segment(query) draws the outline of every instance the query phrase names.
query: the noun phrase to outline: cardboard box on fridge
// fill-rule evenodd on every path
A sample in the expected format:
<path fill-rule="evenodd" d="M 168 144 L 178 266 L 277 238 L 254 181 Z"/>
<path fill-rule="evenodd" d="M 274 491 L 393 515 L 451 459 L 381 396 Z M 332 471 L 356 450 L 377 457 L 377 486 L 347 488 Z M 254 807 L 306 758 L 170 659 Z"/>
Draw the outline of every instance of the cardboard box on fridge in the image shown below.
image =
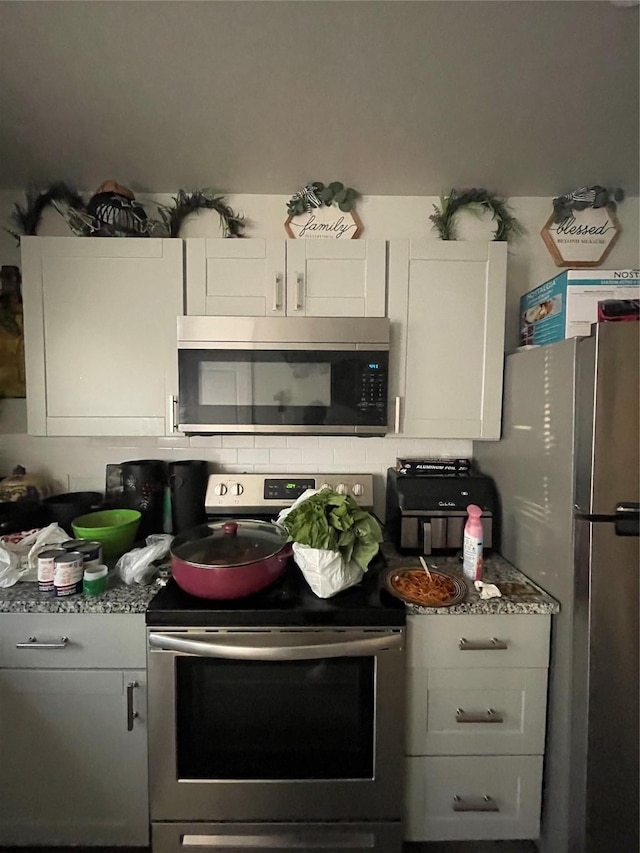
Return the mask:
<path fill-rule="evenodd" d="M 607 300 L 636 300 L 640 298 L 640 270 L 568 269 L 523 295 L 520 300 L 520 345 L 536 344 L 541 345 L 580 335 L 589 335 L 591 324 L 598 322 L 598 303 Z"/>

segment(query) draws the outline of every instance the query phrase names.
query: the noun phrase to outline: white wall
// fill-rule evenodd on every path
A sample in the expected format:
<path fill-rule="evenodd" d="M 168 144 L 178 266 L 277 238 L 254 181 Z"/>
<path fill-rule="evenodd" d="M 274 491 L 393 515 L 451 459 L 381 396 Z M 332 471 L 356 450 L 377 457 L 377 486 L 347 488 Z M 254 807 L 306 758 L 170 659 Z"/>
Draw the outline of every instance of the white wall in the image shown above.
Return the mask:
<path fill-rule="evenodd" d="M 381 438 L 277 437 L 223 436 L 147 439 L 133 438 L 52 438 L 27 436 L 24 400 L 0 401 L 0 477 L 19 464 L 54 478 L 60 490 L 104 490 L 105 465 L 135 458 L 187 459 L 194 458 L 207 459 L 215 470 L 271 472 L 370 472 L 375 474 L 376 510 L 382 512 L 386 468 L 394 464 L 396 456 L 416 454 L 451 455 L 472 455 L 472 441 L 404 440 L 389 436 Z M 512 198 L 509 203 L 527 233 L 509 249 L 506 325 L 506 350 L 518 346 L 518 307 L 520 295 L 559 272 L 539 234 L 551 211 L 550 198 Z M 365 228 L 364 237 L 383 239 L 438 239 L 428 218 L 438 201 L 437 197 L 375 197 L 363 197 L 357 208 Z M 225 198 L 234 210 L 243 212 L 248 223 L 245 232 L 248 237 L 284 238 L 287 196 L 256 195 L 229 195 Z M 605 263 L 607 268 L 640 268 L 639 198 L 624 200 L 618 213 L 624 232 Z M 20 264 L 20 255 L 14 239 L 3 230 L 0 234 L 0 264 Z M 14 202 L 24 203 L 23 191 L 0 192 L 0 227 L 7 227 Z M 460 220 L 460 237 L 491 236 L 491 223 L 478 222 L 469 216 Z M 197 222 L 186 224 L 184 235 L 218 234 L 217 222 L 200 217 Z M 52 211 L 45 222 L 47 234 L 68 233 L 64 222 Z M 138 196 L 151 212 L 151 197 Z M 155 200 L 168 200 L 170 196 L 155 196 Z"/>

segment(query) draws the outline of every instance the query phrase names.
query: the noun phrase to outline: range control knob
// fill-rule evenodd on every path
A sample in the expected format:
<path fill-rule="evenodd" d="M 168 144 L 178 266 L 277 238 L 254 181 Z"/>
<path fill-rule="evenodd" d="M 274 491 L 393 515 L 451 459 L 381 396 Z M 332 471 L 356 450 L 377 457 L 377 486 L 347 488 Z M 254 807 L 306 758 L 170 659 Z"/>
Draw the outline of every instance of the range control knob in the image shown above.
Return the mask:
<path fill-rule="evenodd" d="M 364 493 L 364 487 L 359 483 L 355 483 L 352 488 L 352 492 L 355 496 L 359 497 L 363 495 Z"/>
<path fill-rule="evenodd" d="M 218 496 L 222 496 L 226 494 L 227 492 L 227 486 L 223 483 L 219 483 L 215 485 L 214 490 L 214 494 Z"/>
<path fill-rule="evenodd" d="M 343 495 L 347 493 L 347 486 L 343 483 L 339 483 L 336 487 L 336 492 L 339 494 Z"/>
<path fill-rule="evenodd" d="M 231 491 L 232 495 L 236 496 L 240 496 L 243 492 L 244 491 L 244 487 L 239 483 L 235 483 L 231 484 Z"/>
<path fill-rule="evenodd" d="M 330 484 L 325 482 L 321 484 L 319 488 L 321 489 L 326 488 L 331 488 Z"/>

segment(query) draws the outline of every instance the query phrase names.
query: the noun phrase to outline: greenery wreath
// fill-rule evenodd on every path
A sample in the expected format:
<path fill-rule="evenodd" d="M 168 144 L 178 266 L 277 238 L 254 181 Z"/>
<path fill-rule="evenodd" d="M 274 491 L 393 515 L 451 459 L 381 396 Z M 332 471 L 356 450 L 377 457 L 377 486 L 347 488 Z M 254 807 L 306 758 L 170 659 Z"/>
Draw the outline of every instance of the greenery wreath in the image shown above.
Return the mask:
<path fill-rule="evenodd" d="M 333 182 L 327 185 L 317 180 L 309 183 L 301 190 L 293 195 L 287 204 L 287 212 L 289 216 L 296 216 L 309 211 L 313 208 L 335 205 L 343 212 L 350 212 L 360 195 L 354 188 L 346 187 L 340 182 Z"/>
<path fill-rule="evenodd" d="M 192 192 L 180 189 L 177 194 L 172 200 L 173 206 L 159 205 L 159 214 L 170 237 L 177 237 L 186 217 L 195 212 L 202 210 L 214 210 L 220 215 L 220 226 L 225 237 L 241 237 L 245 225 L 243 216 L 233 211 L 231 207 L 224 202 L 224 196 L 217 194 L 210 187 Z"/>
<path fill-rule="evenodd" d="M 493 241 L 506 241 L 519 235 L 524 231 L 504 200 L 482 188 L 472 188 L 460 191 L 452 189 L 449 195 L 441 197 L 441 209 L 434 205 L 434 213 L 429 217 L 442 240 L 456 240 L 457 236 L 455 224 L 456 217 L 459 211 L 466 208 L 471 212 L 479 216 L 486 210 L 490 211 L 493 219 L 497 222 L 497 227 Z"/>
<path fill-rule="evenodd" d="M 21 236 L 36 236 L 44 210 L 50 205 L 60 204 L 71 210 L 78 211 L 85 211 L 85 204 L 81 196 L 72 188 L 63 181 L 54 182 L 47 190 L 40 191 L 33 188 L 25 192 L 26 202 L 24 206 L 16 202 L 10 218 L 15 230 L 9 228 L 5 229 L 20 243 Z"/>

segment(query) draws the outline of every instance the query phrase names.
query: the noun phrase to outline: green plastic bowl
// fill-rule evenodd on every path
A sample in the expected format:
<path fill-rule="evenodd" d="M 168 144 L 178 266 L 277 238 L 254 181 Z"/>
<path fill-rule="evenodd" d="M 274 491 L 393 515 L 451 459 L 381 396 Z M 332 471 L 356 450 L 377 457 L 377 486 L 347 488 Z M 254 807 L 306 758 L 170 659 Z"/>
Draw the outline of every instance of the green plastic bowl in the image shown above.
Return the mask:
<path fill-rule="evenodd" d="M 74 535 L 79 538 L 97 541 L 102 544 L 104 558 L 117 558 L 130 549 L 135 540 L 141 519 L 141 514 L 138 510 L 126 509 L 112 509 L 89 513 L 73 519 L 71 524 Z"/>

